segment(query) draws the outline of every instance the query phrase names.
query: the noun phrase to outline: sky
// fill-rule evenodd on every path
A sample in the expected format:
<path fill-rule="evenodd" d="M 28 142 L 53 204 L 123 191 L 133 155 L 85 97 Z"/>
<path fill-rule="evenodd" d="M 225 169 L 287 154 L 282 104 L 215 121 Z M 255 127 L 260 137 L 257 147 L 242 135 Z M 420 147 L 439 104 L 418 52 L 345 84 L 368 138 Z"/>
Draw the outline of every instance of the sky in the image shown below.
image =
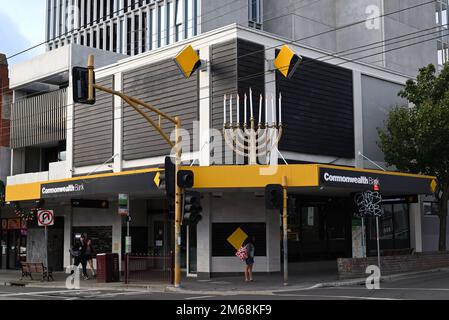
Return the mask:
<path fill-rule="evenodd" d="M 24 1 L 4 0 L 0 0 L 0 53 L 4 53 L 8 57 L 26 49 L 41 43 L 45 41 L 45 20 L 46 0 L 28 0 Z M 11 59 L 7 62 L 11 65 L 28 59 L 45 51 L 45 46 L 43 45 L 35 49 Z"/>

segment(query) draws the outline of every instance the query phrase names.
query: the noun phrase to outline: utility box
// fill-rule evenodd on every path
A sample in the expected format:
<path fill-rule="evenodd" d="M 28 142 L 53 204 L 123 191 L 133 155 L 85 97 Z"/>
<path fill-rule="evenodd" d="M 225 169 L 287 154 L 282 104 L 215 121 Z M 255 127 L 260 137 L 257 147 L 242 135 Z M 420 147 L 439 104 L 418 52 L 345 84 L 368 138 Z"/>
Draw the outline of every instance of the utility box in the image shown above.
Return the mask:
<path fill-rule="evenodd" d="M 105 283 L 120 282 L 119 263 L 119 254 L 96 254 L 97 266 L 97 283 Z"/>

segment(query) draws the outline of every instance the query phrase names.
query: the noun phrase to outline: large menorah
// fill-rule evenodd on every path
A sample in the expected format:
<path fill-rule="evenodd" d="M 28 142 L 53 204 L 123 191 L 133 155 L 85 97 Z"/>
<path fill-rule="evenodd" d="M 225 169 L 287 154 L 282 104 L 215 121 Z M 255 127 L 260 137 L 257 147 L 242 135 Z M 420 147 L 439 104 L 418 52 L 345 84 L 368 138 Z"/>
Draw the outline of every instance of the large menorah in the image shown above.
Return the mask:
<path fill-rule="evenodd" d="M 223 133 L 227 144 L 235 153 L 244 157 L 248 157 L 248 161 L 250 165 L 257 165 L 257 157 L 265 157 L 268 165 L 273 150 L 278 150 L 277 147 L 283 133 L 282 118 L 282 96 L 279 97 L 279 121 L 277 121 L 274 95 L 271 96 L 271 110 L 269 110 L 268 96 L 265 99 L 265 122 L 262 121 L 263 107 L 264 96 L 260 95 L 259 108 L 259 116 L 258 123 L 255 123 L 253 103 L 253 96 L 251 87 L 249 91 L 250 109 L 250 116 L 248 124 L 248 97 L 246 92 L 244 96 L 244 117 L 243 122 L 240 122 L 240 97 L 238 93 L 236 96 L 236 120 L 233 116 L 233 94 L 229 96 L 229 120 L 228 122 L 227 111 L 228 98 L 226 94 L 224 97 L 224 126 Z"/>

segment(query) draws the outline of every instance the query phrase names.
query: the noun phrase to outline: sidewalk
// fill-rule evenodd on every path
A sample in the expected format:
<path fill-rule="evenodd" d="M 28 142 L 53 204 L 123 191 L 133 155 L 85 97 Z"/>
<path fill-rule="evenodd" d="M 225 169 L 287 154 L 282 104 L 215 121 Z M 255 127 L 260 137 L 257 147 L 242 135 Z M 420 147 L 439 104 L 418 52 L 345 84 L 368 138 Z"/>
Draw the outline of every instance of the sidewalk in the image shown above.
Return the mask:
<path fill-rule="evenodd" d="M 282 275 L 255 274 L 254 282 L 244 282 L 243 277 L 219 277 L 208 280 L 200 280 L 193 278 L 183 278 L 181 288 L 176 288 L 172 285 L 165 283 L 132 283 L 127 285 L 122 282 L 118 283 L 98 283 L 94 280 L 81 281 L 81 290 L 106 290 L 139 291 L 188 293 L 206 295 L 237 295 L 241 294 L 262 295 L 269 295 L 279 292 L 285 292 L 327 287 L 347 286 L 361 284 L 365 284 L 366 278 L 359 279 L 339 280 L 336 274 L 319 272 L 317 273 L 294 274 L 289 277 L 289 282 L 288 286 L 284 286 Z M 55 281 L 49 282 L 44 282 L 37 280 L 20 280 L 20 271 L 10 271 L 0 270 L 0 286 L 5 285 L 23 286 L 36 288 L 67 289 L 65 282 L 68 275 L 62 272 L 54 273 L 54 277 Z M 449 268 L 445 268 L 404 274 L 391 275 L 382 277 L 382 281 L 392 281 L 403 278 L 420 276 L 434 272 L 449 271 Z"/>

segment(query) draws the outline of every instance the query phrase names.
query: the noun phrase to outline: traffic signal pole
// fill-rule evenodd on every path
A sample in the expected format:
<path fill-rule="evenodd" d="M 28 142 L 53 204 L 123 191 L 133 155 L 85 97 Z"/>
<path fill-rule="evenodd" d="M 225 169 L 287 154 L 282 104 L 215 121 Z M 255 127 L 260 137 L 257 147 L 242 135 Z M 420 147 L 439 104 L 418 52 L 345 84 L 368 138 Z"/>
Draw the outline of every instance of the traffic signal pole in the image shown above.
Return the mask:
<path fill-rule="evenodd" d="M 175 178 L 175 259 L 174 286 L 179 289 L 181 282 L 181 267 L 180 269 L 181 261 L 181 222 L 182 218 L 181 214 L 182 196 L 182 191 L 178 184 L 178 172 L 180 171 L 182 150 L 181 147 L 181 140 L 180 131 L 181 123 L 180 119 L 176 116 L 176 133 L 175 131 L 177 145 L 176 150 Z"/>
<path fill-rule="evenodd" d="M 284 250 L 283 254 L 284 268 L 284 286 L 288 285 L 288 216 L 287 205 L 288 199 L 287 182 L 287 178 L 285 175 L 282 180 L 283 194 L 283 213 L 282 217 L 283 223 L 283 246 Z"/>
<path fill-rule="evenodd" d="M 180 287 L 181 283 L 181 219 L 182 191 L 177 182 L 177 177 L 181 167 L 181 158 L 182 154 L 180 128 L 181 130 L 181 121 L 179 117 L 172 117 L 164 113 L 151 105 L 140 100 L 129 96 L 117 91 L 98 85 L 94 83 L 94 56 L 89 54 L 88 61 L 88 100 L 93 101 L 94 99 L 94 91 L 95 89 L 114 95 L 118 96 L 126 102 L 147 121 L 152 127 L 156 129 L 161 136 L 175 151 L 175 262 L 175 270 L 174 283 L 175 287 Z M 158 124 L 149 116 L 138 107 L 141 106 L 157 114 L 161 117 L 171 122 L 175 125 L 176 144 L 172 142 L 167 134 L 163 130 L 159 122 Z"/>

